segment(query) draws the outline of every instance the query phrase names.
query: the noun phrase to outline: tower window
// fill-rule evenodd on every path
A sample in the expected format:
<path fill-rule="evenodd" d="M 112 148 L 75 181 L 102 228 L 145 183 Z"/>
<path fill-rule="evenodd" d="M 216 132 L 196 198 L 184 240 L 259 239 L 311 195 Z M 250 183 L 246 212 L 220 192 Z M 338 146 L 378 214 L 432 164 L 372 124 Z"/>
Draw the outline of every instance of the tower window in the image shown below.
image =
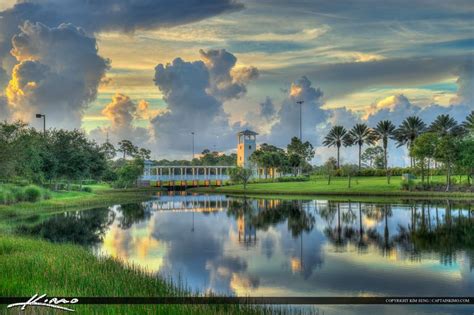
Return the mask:
<path fill-rule="evenodd" d="M 251 149 L 252 148 L 250 144 L 248 148 Z"/>

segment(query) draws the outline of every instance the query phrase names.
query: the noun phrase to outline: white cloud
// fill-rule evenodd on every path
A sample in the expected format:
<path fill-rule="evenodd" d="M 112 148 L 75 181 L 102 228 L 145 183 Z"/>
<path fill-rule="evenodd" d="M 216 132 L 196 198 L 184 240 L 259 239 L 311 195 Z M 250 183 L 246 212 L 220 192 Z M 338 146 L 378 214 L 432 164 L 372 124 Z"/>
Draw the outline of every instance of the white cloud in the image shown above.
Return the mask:
<path fill-rule="evenodd" d="M 6 90 L 10 108 L 14 118 L 20 118 L 26 121 L 30 121 L 34 118 L 34 114 L 39 112 L 47 115 L 50 126 L 68 128 L 80 128 L 83 113 L 90 102 L 96 99 L 99 84 L 109 66 L 109 61 L 98 55 L 95 38 L 87 36 L 81 29 L 69 24 L 62 24 L 55 28 L 50 28 L 42 24 L 26 22 L 21 28 L 21 32 L 13 37 L 13 45 L 12 54 L 16 59 L 18 63 L 13 70 L 11 79 Z"/>

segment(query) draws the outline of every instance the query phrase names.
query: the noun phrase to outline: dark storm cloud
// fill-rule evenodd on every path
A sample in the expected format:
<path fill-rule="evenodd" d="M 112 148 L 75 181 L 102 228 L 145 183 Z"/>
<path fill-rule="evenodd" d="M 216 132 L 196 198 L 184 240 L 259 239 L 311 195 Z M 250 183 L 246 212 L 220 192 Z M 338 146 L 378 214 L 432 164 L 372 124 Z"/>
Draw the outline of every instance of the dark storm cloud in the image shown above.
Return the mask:
<path fill-rule="evenodd" d="M 185 1 L 163 0 L 103 0 L 99 1 L 77 0 L 27 0 L 18 2 L 15 6 L 0 13 L 4 20 L 11 22 L 17 21 L 16 25 L 25 20 L 43 23 L 50 26 L 54 26 L 60 23 L 69 22 L 83 27 L 89 31 L 93 32 L 106 30 L 131 31 L 138 29 L 149 29 L 190 23 L 227 12 L 243 9 L 243 5 L 233 0 L 191 0 Z"/>

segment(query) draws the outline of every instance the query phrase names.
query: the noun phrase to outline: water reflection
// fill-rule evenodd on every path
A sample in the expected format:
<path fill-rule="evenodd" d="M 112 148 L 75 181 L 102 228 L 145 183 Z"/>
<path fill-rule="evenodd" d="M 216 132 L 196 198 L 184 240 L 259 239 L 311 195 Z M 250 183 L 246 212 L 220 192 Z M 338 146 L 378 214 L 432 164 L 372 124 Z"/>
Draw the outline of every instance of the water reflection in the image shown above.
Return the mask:
<path fill-rule="evenodd" d="M 54 217 L 36 226 L 23 226 L 20 232 L 40 235 L 54 241 L 69 241 L 89 245 L 96 252 L 115 256 L 143 266 L 150 270 L 183 279 L 192 288 L 228 294 L 265 296 L 314 295 L 361 295 L 472 296 L 474 292 L 474 224 L 469 203 L 446 201 L 440 203 L 420 202 L 383 204 L 345 201 L 234 198 L 220 195 L 165 195 L 141 204 L 126 205 Z"/>

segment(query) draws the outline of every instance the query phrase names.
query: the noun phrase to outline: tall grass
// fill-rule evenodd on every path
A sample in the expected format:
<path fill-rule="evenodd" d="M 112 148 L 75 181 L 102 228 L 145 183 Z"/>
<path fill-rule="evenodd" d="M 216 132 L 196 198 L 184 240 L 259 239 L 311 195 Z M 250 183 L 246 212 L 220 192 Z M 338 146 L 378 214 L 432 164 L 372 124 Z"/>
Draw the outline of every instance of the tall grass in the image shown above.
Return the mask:
<path fill-rule="evenodd" d="M 0 186 L 0 205 L 8 205 L 20 202 L 37 202 L 41 200 L 45 200 L 51 198 L 51 192 L 47 189 L 34 185 L 22 186 L 18 186 L 10 184 L 4 184 Z"/>
<path fill-rule="evenodd" d="M 86 249 L 79 246 L 66 244 L 52 244 L 45 241 L 13 236 L 0 236 L 0 272 L 2 281 L 0 281 L 0 296 L 31 296 L 36 293 L 46 294 L 50 297 L 58 296 L 81 297 L 151 297 L 174 296 L 188 296 L 192 294 L 169 279 L 165 279 L 157 275 L 153 276 L 144 270 L 107 257 L 96 257 Z M 73 308 L 80 314 L 233 314 L 254 314 L 287 313 L 288 310 L 271 307 L 244 305 L 74 305 Z M 10 314 L 17 314 L 19 309 L 14 309 Z"/>

